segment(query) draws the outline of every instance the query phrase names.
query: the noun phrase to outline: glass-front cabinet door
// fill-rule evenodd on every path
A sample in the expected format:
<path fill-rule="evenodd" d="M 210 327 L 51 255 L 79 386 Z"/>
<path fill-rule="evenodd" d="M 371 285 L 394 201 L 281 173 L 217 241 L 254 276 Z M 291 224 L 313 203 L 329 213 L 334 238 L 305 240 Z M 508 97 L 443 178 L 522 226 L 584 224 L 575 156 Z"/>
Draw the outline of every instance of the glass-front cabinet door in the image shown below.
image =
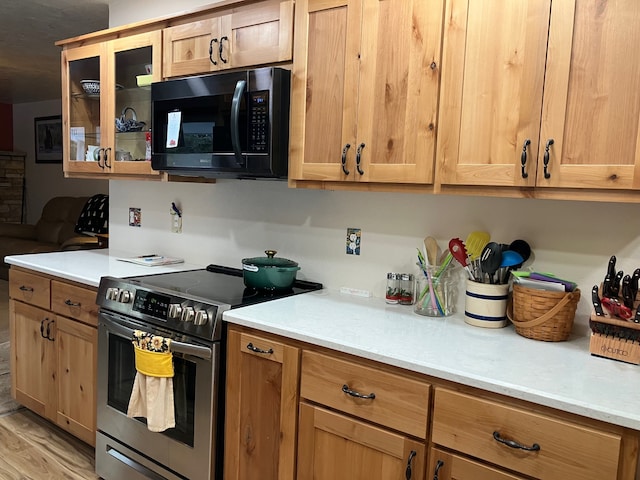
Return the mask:
<path fill-rule="evenodd" d="M 161 57 L 161 31 L 130 36 L 93 45 L 70 48 L 63 51 L 63 125 L 65 133 L 64 175 L 77 177 L 103 175 L 107 174 L 112 177 L 135 176 L 161 178 L 161 173 L 151 170 L 151 99 L 150 84 L 161 79 L 160 65 Z"/>

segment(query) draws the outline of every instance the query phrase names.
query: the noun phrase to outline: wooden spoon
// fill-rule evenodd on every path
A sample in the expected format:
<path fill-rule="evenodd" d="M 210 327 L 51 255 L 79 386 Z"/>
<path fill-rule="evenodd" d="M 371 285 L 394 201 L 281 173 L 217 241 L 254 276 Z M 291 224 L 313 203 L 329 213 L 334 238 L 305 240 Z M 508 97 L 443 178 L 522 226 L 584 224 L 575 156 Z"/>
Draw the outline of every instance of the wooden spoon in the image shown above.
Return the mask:
<path fill-rule="evenodd" d="M 433 266 L 438 266 L 438 252 L 439 248 L 437 242 L 435 238 L 431 236 L 424 237 L 424 244 L 428 265 Z"/>

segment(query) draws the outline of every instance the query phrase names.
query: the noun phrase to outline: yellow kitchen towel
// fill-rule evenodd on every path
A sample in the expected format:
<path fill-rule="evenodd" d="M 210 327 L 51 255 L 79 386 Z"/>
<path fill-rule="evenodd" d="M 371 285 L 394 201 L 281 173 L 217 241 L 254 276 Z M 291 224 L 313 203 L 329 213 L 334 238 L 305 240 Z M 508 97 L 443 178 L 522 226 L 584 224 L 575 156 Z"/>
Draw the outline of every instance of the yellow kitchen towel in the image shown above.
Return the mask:
<path fill-rule="evenodd" d="M 153 432 L 161 432 L 169 428 L 175 428 L 175 414 L 173 384 L 173 378 L 174 374 L 172 356 L 170 349 L 170 339 L 135 330 L 132 341 L 135 355 L 136 374 L 126 416 L 146 418 L 148 429 Z"/>

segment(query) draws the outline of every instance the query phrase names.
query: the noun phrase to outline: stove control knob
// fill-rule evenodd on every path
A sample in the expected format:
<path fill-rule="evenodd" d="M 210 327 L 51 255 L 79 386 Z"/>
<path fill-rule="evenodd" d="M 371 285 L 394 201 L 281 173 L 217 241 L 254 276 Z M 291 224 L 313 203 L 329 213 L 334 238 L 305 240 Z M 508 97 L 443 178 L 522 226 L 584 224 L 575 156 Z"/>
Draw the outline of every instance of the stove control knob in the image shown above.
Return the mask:
<path fill-rule="evenodd" d="M 185 307 L 183 311 L 181 316 L 181 320 L 184 322 L 190 322 L 194 320 L 195 313 L 193 307 Z"/>
<path fill-rule="evenodd" d="M 181 317 L 182 311 L 182 306 L 179 304 L 170 304 L 169 307 L 168 314 L 169 318 L 173 319 L 177 319 Z"/>
<path fill-rule="evenodd" d="M 106 299 L 111 300 L 115 300 L 117 301 L 119 289 L 114 287 L 108 287 L 105 295 Z"/>
<path fill-rule="evenodd" d="M 120 290 L 118 297 L 118 301 L 121 303 L 125 303 L 125 304 L 130 302 L 132 297 L 131 296 L 131 292 L 127 290 Z"/>
<path fill-rule="evenodd" d="M 195 312 L 194 324 L 197 325 L 203 325 L 207 323 L 208 319 L 208 315 L 206 311 L 207 310 L 199 310 Z"/>

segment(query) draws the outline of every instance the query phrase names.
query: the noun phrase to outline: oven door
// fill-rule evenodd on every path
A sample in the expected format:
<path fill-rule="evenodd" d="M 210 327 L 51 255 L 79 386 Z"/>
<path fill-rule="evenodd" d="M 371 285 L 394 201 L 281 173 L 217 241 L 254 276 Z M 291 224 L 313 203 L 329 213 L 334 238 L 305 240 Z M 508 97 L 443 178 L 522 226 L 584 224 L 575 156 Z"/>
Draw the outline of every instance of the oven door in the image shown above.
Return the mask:
<path fill-rule="evenodd" d="M 96 472 L 104 479 L 214 478 L 215 460 L 215 438 L 218 402 L 219 344 L 215 343 L 207 345 L 172 333 L 115 313 L 102 310 L 99 316 L 98 359 Z M 175 374 L 173 379 L 176 427 L 159 433 L 149 431 L 143 418 L 129 418 L 126 414 L 136 372 L 132 336 L 135 329 L 171 338 Z"/>

